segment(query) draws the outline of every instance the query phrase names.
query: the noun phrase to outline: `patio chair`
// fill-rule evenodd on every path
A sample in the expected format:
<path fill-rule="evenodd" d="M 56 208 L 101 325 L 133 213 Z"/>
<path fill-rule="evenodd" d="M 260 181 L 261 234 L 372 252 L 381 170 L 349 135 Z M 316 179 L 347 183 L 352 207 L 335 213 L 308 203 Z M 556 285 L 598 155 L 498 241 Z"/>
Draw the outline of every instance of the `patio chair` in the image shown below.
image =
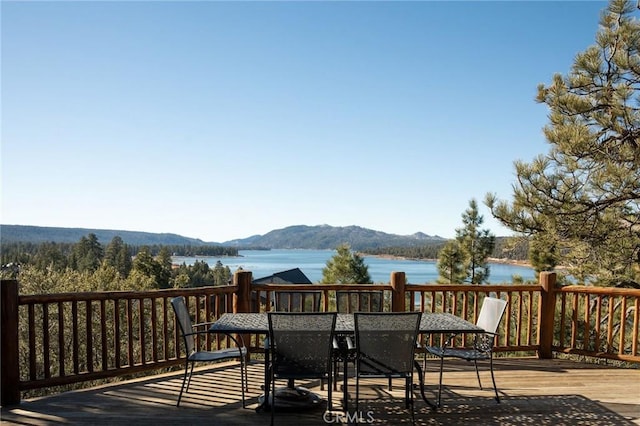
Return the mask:
<path fill-rule="evenodd" d="M 318 291 L 304 291 L 280 291 L 272 293 L 272 307 L 277 312 L 319 312 L 322 292 Z"/>
<path fill-rule="evenodd" d="M 240 359 L 242 399 L 243 408 L 245 408 L 245 389 L 247 385 L 247 369 L 245 363 L 245 359 L 247 350 L 243 342 L 239 342 L 231 335 L 228 336 L 236 343 L 237 348 L 230 348 L 211 351 L 200 350 L 196 344 L 196 336 L 200 334 L 207 334 L 208 327 L 212 322 L 193 324 L 183 295 L 170 300 L 183 337 L 186 351 L 185 370 L 181 389 L 176 406 L 180 406 L 182 395 L 184 391 L 188 392 L 192 374 L 196 362 L 214 362 L 235 359 Z"/>
<path fill-rule="evenodd" d="M 345 290 L 336 291 L 336 308 L 339 313 L 372 312 L 382 312 L 384 305 L 384 291 Z M 338 374 L 339 370 L 338 363 L 342 362 L 344 382 L 343 386 L 347 387 L 347 381 L 348 363 L 355 363 L 356 354 L 355 345 L 351 336 L 336 336 L 333 343 L 334 345 L 333 357 L 334 361 L 334 390 L 337 390 Z M 392 379 L 389 377 L 389 390 L 392 390 Z"/>
<path fill-rule="evenodd" d="M 383 291 L 342 290 L 341 290 L 336 291 L 336 303 L 337 311 L 341 313 L 370 312 L 382 312 L 384 305 L 384 295 Z"/>
<path fill-rule="evenodd" d="M 276 379 L 286 379 L 291 388 L 294 379 L 313 379 L 328 380 L 328 410 L 332 409 L 332 365 L 331 361 L 332 341 L 335 329 L 337 313 L 287 313 L 269 312 L 268 316 L 269 328 L 269 372 L 268 377 L 271 387 L 270 392 L 271 424 L 273 424 L 277 403 L 275 383 Z M 306 392 L 299 389 L 298 394 Z"/>
<path fill-rule="evenodd" d="M 275 312 L 319 312 L 322 292 L 318 291 L 307 291 L 301 290 L 299 291 L 280 291 L 272 293 L 272 307 Z M 267 335 L 264 341 L 265 350 L 269 350 L 269 339 Z M 324 380 L 321 383 L 321 389 L 324 390 Z M 293 380 L 290 385 L 293 386 Z"/>
<path fill-rule="evenodd" d="M 507 302 L 501 299 L 489 297 L 485 297 L 476 324 L 486 332 L 475 334 L 472 345 L 468 347 L 448 347 L 455 336 L 451 336 L 443 347 L 427 346 L 426 349 L 429 353 L 440 358 L 440 371 L 437 406 L 441 406 L 442 381 L 443 377 L 444 359 L 447 357 L 453 357 L 474 362 L 477 377 L 480 389 L 482 389 L 477 361 L 480 360 L 489 360 L 490 369 L 496 401 L 500 402 L 495 380 L 493 368 L 493 347 L 496 335 L 498 336 L 497 330 L 506 308 Z"/>
<path fill-rule="evenodd" d="M 411 409 L 412 420 L 415 422 L 413 388 L 413 371 L 415 366 L 418 370 L 418 375 L 421 376 L 420 366 L 414 359 L 416 344 L 422 312 L 384 312 L 380 313 L 355 313 L 354 318 L 356 346 L 356 413 L 360 413 L 359 406 L 360 380 L 364 378 L 405 378 L 405 407 Z"/>

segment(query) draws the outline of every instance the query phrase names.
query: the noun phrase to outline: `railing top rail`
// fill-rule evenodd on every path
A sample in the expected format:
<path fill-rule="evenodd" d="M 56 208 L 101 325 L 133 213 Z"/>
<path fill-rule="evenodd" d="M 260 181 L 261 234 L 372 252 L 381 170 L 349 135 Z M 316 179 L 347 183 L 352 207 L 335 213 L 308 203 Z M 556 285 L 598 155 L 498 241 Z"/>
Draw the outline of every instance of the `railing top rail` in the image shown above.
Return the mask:
<path fill-rule="evenodd" d="M 535 284 L 524 285 L 504 284 L 505 285 L 489 284 L 476 285 L 468 284 L 445 284 L 445 285 L 434 283 L 429 284 L 407 284 L 404 291 L 442 291 L 447 292 L 451 291 L 464 292 L 498 292 L 538 291 L 542 291 L 542 286 Z"/>
<path fill-rule="evenodd" d="M 68 302 L 73 301 L 85 301 L 123 299 L 156 298 L 163 297 L 174 297 L 182 295 L 187 296 L 207 294 L 231 294 L 237 291 L 237 286 L 214 286 L 191 288 L 180 288 L 156 290 L 138 291 L 104 291 L 86 292 L 24 295 L 19 295 L 18 300 L 18 304 Z"/>
<path fill-rule="evenodd" d="M 566 293 L 576 293 L 591 294 L 600 295 L 621 296 L 625 296 L 640 297 L 640 289 L 619 288 L 615 287 L 594 287 L 574 285 L 560 287 L 555 291 Z"/>
<path fill-rule="evenodd" d="M 326 290 L 328 291 L 351 290 L 363 291 L 384 290 L 392 290 L 391 286 L 387 284 L 252 284 L 252 290 L 263 291 L 283 291 L 292 290 L 299 291 L 303 290 L 305 291 L 312 290 L 322 291 Z"/>

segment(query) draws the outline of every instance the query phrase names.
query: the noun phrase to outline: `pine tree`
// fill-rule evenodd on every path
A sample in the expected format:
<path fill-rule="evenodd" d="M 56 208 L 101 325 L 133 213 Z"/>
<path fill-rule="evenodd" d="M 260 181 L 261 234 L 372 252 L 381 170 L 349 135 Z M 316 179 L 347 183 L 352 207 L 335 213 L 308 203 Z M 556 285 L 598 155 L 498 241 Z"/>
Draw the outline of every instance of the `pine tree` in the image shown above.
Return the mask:
<path fill-rule="evenodd" d="M 90 233 L 85 237 L 83 236 L 78 243 L 74 245 L 70 263 L 72 268 L 81 272 L 94 272 L 99 268 L 104 254 L 102 245 L 99 242 L 97 237 L 94 233 Z"/>
<path fill-rule="evenodd" d="M 495 246 L 495 236 L 487 229 L 480 229 L 484 221 L 484 217 L 479 214 L 477 202 L 474 198 L 469 201 L 469 208 L 462 214 L 462 218 L 464 226 L 456 230 L 456 241 L 463 253 L 465 253 L 465 264 L 466 278 L 473 284 L 480 284 L 488 281 L 490 274 L 490 268 L 488 262 L 488 258 L 491 254 Z"/>
<path fill-rule="evenodd" d="M 438 254 L 438 261 L 437 266 L 439 274 L 438 282 L 443 284 L 462 283 L 467 277 L 467 272 L 465 268 L 465 255 L 460 246 L 457 240 L 449 240 Z"/>
<path fill-rule="evenodd" d="M 640 283 L 640 23 L 632 14 L 637 12 L 635 4 L 624 0 L 612 0 L 602 15 L 595 43 L 576 56 L 571 70 L 565 77 L 557 73 L 549 85 L 539 85 L 537 101 L 549 107 L 549 123 L 543 130 L 550 147 L 548 154 L 539 156 L 530 163 L 515 162 L 517 177 L 512 202 L 500 201 L 492 194 L 487 195 L 485 202 L 497 219 L 517 233 L 551 243 L 558 263 L 566 267 L 568 272 L 583 283 L 594 282 L 604 285 L 632 281 Z"/>
<path fill-rule="evenodd" d="M 368 271 L 368 266 L 364 263 L 364 259 L 356 253 L 352 252 L 348 244 L 343 244 L 336 248 L 337 253 L 330 259 L 326 262 L 326 266 L 322 271 L 323 276 L 322 283 L 329 284 L 369 284 L 372 282 Z"/>
<path fill-rule="evenodd" d="M 121 237 L 115 236 L 106 248 L 105 251 L 104 262 L 106 265 L 114 267 L 123 278 L 126 278 L 130 273 L 132 266 L 131 256 L 129 247 L 125 244 Z"/>

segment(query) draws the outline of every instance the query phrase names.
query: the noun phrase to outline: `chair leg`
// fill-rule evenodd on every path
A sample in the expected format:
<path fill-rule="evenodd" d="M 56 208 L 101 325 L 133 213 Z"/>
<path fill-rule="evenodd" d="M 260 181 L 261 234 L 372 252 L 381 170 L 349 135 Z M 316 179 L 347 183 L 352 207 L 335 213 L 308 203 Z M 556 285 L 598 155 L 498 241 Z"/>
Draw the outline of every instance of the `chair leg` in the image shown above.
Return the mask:
<path fill-rule="evenodd" d="M 493 368 L 492 357 L 491 355 L 490 360 L 490 368 L 491 376 L 493 384 L 495 395 L 497 403 L 500 403 L 500 400 L 496 385 Z"/>
<path fill-rule="evenodd" d="M 438 396 L 437 407 L 440 407 L 441 405 L 442 384 L 443 375 L 444 357 L 440 357 L 440 370 L 439 379 Z"/>
<path fill-rule="evenodd" d="M 422 365 L 423 371 L 423 381 L 426 381 L 426 377 L 427 365 L 426 366 L 427 360 L 427 350 L 425 349 L 423 356 L 423 367 Z"/>
<path fill-rule="evenodd" d="M 195 364 L 195 362 L 192 362 L 191 364 L 191 368 L 190 370 L 188 379 L 187 384 L 185 391 L 188 392 L 190 384 L 190 383 L 192 376 Z"/>
<path fill-rule="evenodd" d="M 415 425 L 415 412 L 414 408 L 413 387 L 413 380 L 411 376 L 406 380 L 407 397 L 408 397 L 410 407 L 408 407 L 411 411 L 412 425 Z"/>
<path fill-rule="evenodd" d="M 187 376 L 189 372 L 189 361 L 187 360 L 185 364 L 185 371 L 183 376 L 183 380 L 177 403 L 177 406 L 179 406 L 181 401 L 181 398 L 185 387 L 186 379 L 187 381 Z"/>
<path fill-rule="evenodd" d="M 406 379 L 405 377 L 405 408 L 409 409 L 410 407 L 410 390 L 409 388 L 410 384 L 408 376 Z"/>
<path fill-rule="evenodd" d="M 344 400 L 343 402 L 344 410 L 347 414 L 348 412 L 348 374 L 347 376 L 348 361 L 346 357 L 345 356 L 343 363 L 343 395 Z"/>
<path fill-rule="evenodd" d="M 268 402 L 271 413 L 271 421 L 270 425 L 273 426 L 274 424 L 274 420 L 275 404 L 276 406 L 275 399 L 276 401 L 275 394 L 275 376 L 274 378 L 272 374 L 270 378 L 271 386 L 271 395 L 266 395 L 267 398 L 271 397 L 271 401 L 266 401 Z"/>
<path fill-rule="evenodd" d="M 240 374 L 241 378 L 242 398 L 242 407 L 246 409 L 245 396 L 245 386 L 247 386 L 247 367 L 245 364 L 244 357 L 240 356 L 240 367 L 241 369 Z"/>
<path fill-rule="evenodd" d="M 355 396 L 356 402 L 355 417 L 356 423 L 357 423 L 359 415 L 358 412 L 359 414 L 359 380 L 358 373 L 356 370 L 356 391 Z M 348 410 L 347 413 L 348 415 Z"/>
<path fill-rule="evenodd" d="M 332 376 L 333 372 L 329 372 L 327 380 L 328 380 L 327 386 L 328 390 L 328 410 L 330 411 L 333 409 L 332 404 L 332 396 L 333 382 L 332 384 L 333 379 Z"/>
<path fill-rule="evenodd" d="M 477 360 L 474 359 L 474 364 L 476 372 L 478 383 L 481 390 L 483 389 L 482 386 L 480 378 L 478 369 Z"/>

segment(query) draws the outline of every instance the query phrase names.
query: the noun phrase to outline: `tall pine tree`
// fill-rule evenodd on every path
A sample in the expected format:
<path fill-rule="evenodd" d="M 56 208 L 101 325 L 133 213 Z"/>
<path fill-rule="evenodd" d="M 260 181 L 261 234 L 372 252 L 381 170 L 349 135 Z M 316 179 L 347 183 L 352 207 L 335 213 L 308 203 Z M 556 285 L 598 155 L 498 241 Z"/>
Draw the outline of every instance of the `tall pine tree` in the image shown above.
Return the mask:
<path fill-rule="evenodd" d="M 512 202 L 500 201 L 492 194 L 487 195 L 485 202 L 491 209 L 493 216 L 515 232 L 551 246 L 549 251 L 537 246 L 533 257 L 549 264 L 557 263 L 566 267 L 566 271 L 583 283 L 596 282 L 601 285 L 615 285 L 632 282 L 640 283 L 640 24 L 637 19 L 636 3 L 624 0 L 612 0 L 602 15 L 594 44 L 576 56 L 570 72 L 565 76 L 556 74 L 549 85 L 540 84 L 536 100 L 549 108 L 549 122 L 543 130 L 551 150 L 545 155 L 540 155 L 529 164 L 518 160 L 515 164 L 517 178 Z"/>

